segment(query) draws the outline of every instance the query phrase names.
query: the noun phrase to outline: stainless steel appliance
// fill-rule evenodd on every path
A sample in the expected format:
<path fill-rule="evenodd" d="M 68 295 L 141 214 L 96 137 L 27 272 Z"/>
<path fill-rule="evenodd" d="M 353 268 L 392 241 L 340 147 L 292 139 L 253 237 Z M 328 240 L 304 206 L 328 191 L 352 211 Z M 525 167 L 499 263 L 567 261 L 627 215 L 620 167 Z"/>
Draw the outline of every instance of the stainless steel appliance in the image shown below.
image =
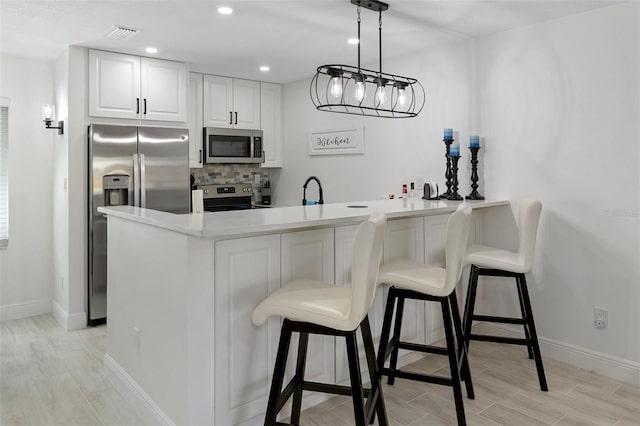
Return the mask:
<path fill-rule="evenodd" d="M 89 262 L 88 269 L 88 325 L 104 323 L 106 319 L 107 264 L 106 219 L 96 209 L 103 206 L 129 205 L 175 213 L 188 213 L 190 202 L 190 180 L 188 156 L 189 142 L 188 130 L 182 129 L 147 127 L 102 125 L 94 124 L 89 126 L 88 137 L 89 148 L 88 165 L 89 174 L 88 191 L 89 206 L 88 231 Z"/>
<path fill-rule="evenodd" d="M 233 185 L 200 185 L 195 188 L 203 191 L 203 205 L 204 211 L 209 212 L 236 210 L 251 209 L 252 205 L 251 201 L 253 193 L 251 184 L 235 184 Z"/>
<path fill-rule="evenodd" d="M 264 162 L 264 153 L 262 141 L 263 132 L 259 130 L 233 129 L 216 128 L 204 128 L 205 162 L 210 164 L 221 163 L 260 163 Z"/>

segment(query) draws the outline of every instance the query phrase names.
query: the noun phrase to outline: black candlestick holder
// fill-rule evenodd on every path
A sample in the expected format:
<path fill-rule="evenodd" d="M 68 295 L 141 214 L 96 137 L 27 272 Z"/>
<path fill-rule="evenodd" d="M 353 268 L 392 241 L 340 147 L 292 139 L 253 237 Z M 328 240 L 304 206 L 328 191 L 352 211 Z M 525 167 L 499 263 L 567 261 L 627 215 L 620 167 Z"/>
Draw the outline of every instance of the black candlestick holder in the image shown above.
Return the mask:
<path fill-rule="evenodd" d="M 451 190 L 450 194 L 446 199 L 451 200 L 459 201 L 464 199 L 462 196 L 458 194 L 458 179 L 457 175 L 458 171 L 458 162 L 460 158 L 459 156 L 450 157 L 452 165 L 451 168 Z"/>
<path fill-rule="evenodd" d="M 477 157 L 478 155 L 479 147 L 469 147 L 471 154 L 471 163 L 472 167 L 471 180 L 471 184 L 472 192 L 464 198 L 471 200 L 483 200 L 486 198 L 477 191 L 478 187 L 478 179 L 479 181 L 477 170 L 478 161 Z"/>
<path fill-rule="evenodd" d="M 440 196 L 441 199 L 447 199 L 451 194 L 451 189 L 452 181 L 451 183 L 452 175 L 451 165 L 450 148 L 451 145 L 454 141 L 454 139 L 442 139 L 446 146 L 446 152 L 445 156 L 446 160 L 446 169 L 445 174 L 447 190 L 442 194 Z"/>

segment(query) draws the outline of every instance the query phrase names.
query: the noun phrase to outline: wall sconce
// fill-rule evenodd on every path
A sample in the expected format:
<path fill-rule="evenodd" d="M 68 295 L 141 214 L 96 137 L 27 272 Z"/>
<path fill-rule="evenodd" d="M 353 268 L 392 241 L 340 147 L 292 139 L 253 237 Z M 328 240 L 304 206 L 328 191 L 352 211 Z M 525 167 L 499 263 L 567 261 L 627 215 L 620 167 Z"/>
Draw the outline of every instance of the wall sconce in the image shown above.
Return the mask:
<path fill-rule="evenodd" d="M 58 134 L 61 135 L 63 134 L 63 121 L 58 121 L 58 126 L 54 128 L 51 124 L 55 121 L 55 105 L 45 104 L 42 109 L 43 120 L 47 129 L 58 129 Z"/>

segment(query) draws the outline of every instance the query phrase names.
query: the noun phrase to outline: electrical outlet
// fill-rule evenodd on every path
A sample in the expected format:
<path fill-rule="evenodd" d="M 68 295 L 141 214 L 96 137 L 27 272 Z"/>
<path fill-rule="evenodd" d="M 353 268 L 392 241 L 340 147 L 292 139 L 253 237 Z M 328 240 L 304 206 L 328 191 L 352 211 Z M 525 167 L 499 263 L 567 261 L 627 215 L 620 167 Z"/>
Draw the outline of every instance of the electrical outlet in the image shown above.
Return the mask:
<path fill-rule="evenodd" d="M 608 310 L 602 308 L 594 307 L 594 327 L 603 329 L 607 329 L 608 327 Z"/>

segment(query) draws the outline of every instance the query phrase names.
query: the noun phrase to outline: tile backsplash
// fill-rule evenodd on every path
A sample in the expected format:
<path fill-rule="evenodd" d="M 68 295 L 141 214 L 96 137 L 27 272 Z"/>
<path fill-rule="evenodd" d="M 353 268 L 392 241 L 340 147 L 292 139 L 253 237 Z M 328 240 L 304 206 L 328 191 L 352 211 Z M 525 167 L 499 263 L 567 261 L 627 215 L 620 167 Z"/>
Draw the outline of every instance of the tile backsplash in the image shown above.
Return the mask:
<path fill-rule="evenodd" d="M 239 164 L 218 164 L 216 165 L 206 165 L 201 168 L 195 168 L 190 170 L 195 179 L 195 184 L 203 185 L 208 184 L 255 184 L 255 176 L 259 174 L 261 183 L 265 180 L 269 178 L 268 170 L 262 169 L 257 165 Z"/>
<path fill-rule="evenodd" d="M 260 202 L 260 190 L 263 183 L 269 178 L 269 174 L 268 170 L 262 169 L 258 165 L 240 164 L 218 164 L 214 165 L 205 165 L 201 168 L 194 168 L 189 170 L 195 179 L 195 185 L 222 184 L 252 184 L 254 192 L 254 203 Z M 259 184 L 255 184 L 255 175 L 260 176 Z"/>

